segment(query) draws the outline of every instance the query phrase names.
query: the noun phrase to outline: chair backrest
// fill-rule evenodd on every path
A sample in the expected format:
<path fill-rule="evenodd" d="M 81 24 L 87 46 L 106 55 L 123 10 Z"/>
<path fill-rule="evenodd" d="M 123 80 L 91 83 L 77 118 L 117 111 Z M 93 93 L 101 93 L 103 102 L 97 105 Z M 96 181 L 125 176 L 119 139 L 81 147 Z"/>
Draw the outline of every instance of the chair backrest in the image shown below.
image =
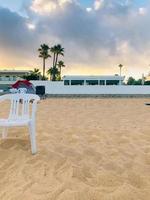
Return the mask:
<path fill-rule="evenodd" d="M 16 88 L 13 88 L 9 89 L 9 92 L 15 94 L 13 93 L 18 93 L 18 90 Z"/>
<path fill-rule="evenodd" d="M 30 94 L 20 93 L 16 93 L 18 94 L 8 94 L 1 96 L 1 99 L 10 100 L 11 102 L 10 112 L 9 115 L 9 119 L 14 119 L 16 120 L 30 118 L 34 118 L 35 116 L 37 101 L 41 100 L 40 99 L 38 95 Z M 31 104 L 31 112 L 30 109 L 30 102 Z"/>
<path fill-rule="evenodd" d="M 19 88 L 18 91 L 18 93 L 27 93 L 27 88 Z"/>

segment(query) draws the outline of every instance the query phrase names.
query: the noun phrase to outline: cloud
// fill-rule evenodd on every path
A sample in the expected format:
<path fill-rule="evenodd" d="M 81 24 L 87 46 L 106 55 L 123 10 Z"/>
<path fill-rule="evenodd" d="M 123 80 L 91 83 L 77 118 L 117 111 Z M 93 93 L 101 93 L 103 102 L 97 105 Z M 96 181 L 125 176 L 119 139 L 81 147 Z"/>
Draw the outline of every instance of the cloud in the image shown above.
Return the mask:
<path fill-rule="evenodd" d="M 59 6 L 59 8 L 64 6 L 65 4 L 72 3 L 72 0 L 34 0 L 32 3 L 31 8 L 30 6 L 31 10 L 32 10 L 37 13 L 42 14 L 48 14 L 53 11 L 55 11 Z"/>
<path fill-rule="evenodd" d="M 3 66 L 13 66 L 17 65 L 22 66 L 28 65 L 30 62 L 30 60 L 34 54 L 35 48 L 37 48 L 37 41 L 39 40 L 39 36 L 38 33 L 34 32 L 33 27 L 33 23 L 31 28 L 31 23 L 29 23 L 29 19 L 26 18 L 21 16 L 20 15 L 5 8 L 0 8 L 0 45 L 0 54 L 3 55 L 0 64 Z"/>
<path fill-rule="evenodd" d="M 104 2 L 104 0 L 95 0 L 94 4 L 94 8 L 95 10 L 99 10 L 102 6 Z"/>
<path fill-rule="evenodd" d="M 23 63 L 30 66 L 34 65 L 39 66 L 40 62 L 38 58 L 37 49 L 41 43 L 48 43 L 50 46 L 60 42 L 65 48 L 65 61 L 68 68 L 66 67 L 67 73 L 77 70 L 77 74 L 87 70 L 96 71 L 111 73 L 113 73 L 112 66 L 117 66 L 119 62 L 129 66 L 129 69 L 136 70 L 135 66 L 142 71 L 144 66 L 148 65 L 148 59 L 150 55 L 150 35 L 149 33 L 150 7 L 137 7 L 132 1 L 122 0 L 96 0 L 92 8 L 83 8 L 78 1 L 72 0 L 33 0 L 27 7 L 26 12 L 28 17 L 23 17 L 18 14 L 7 9 L 1 8 L 0 13 L 0 40 L 1 45 L 0 50 L 1 55 L 3 54 L 7 55 L 7 51 L 11 52 L 13 63 Z M 5 58 L 5 63 L 7 63 L 7 58 Z M 48 66 L 50 66 L 50 61 L 48 61 Z"/>
<path fill-rule="evenodd" d="M 92 8 L 90 7 L 88 7 L 86 8 L 87 12 L 91 12 L 92 10 Z"/>
<path fill-rule="evenodd" d="M 139 14 L 142 15 L 146 15 L 147 11 L 147 9 L 142 7 L 140 7 L 139 10 Z"/>
<path fill-rule="evenodd" d="M 35 24 L 31 23 L 27 23 L 27 27 L 31 30 L 34 30 L 36 28 Z"/>
<path fill-rule="evenodd" d="M 18 51 L 18 53 L 22 51 L 23 52 L 25 52 L 25 49 L 29 47 L 29 44 L 34 44 L 34 40 L 35 42 L 33 35 L 28 29 L 27 24 L 27 20 L 15 13 L 7 9 L 0 8 L 0 28 L 1 26 L 0 33 L 0 42 L 1 46 L 0 47 L 1 49 L 5 49 L 7 56 L 7 51 L 12 52 L 11 54 Z M 29 43 L 28 42 L 26 41 L 29 41 Z"/>

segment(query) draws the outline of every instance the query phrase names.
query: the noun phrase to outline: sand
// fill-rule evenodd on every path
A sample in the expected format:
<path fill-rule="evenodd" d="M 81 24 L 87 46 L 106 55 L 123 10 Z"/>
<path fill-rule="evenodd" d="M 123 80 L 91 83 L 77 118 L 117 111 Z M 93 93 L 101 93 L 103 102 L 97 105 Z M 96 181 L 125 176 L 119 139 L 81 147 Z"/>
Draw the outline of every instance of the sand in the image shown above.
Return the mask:
<path fill-rule="evenodd" d="M 150 99 L 136 99 L 132 98 L 124 99 L 71 99 L 56 98 L 43 100 L 38 104 L 37 121 L 37 136 L 38 154 L 33 156 L 30 151 L 30 146 L 27 128 L 10 128 L 7 140 L 0 140 L 0 200 L 150 200 L 150 106 L 145 106 L 144 102 L 150 102 Z M 0 112 L 0 116 L 4 116 L 8 107 L 7 103 L 1 103 Z"/>

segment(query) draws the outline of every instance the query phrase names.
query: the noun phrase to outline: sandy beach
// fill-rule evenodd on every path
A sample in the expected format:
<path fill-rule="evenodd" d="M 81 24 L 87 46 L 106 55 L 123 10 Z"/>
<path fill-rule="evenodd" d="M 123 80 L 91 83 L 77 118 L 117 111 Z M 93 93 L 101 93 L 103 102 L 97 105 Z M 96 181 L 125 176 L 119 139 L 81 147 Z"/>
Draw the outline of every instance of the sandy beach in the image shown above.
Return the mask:
<path fill-rule="evenodd" d="M 7 140 L 0 139 L 0 200 L 150 200 L 150 106 L 145 106 L 144 102 L 150 102 L 150 99 L 137 98 L 99 99 L 90 98 L 76 99 L 54 98 L 40 101 L 38 105 L 37 120 L 37 137 L 38 153 L 33 156 L 30 151 L 30 146 L 27 128 L 10 128 Z M 0 103 L 0 117 L 4 117 L 8 108 L 8 103 Z"/>

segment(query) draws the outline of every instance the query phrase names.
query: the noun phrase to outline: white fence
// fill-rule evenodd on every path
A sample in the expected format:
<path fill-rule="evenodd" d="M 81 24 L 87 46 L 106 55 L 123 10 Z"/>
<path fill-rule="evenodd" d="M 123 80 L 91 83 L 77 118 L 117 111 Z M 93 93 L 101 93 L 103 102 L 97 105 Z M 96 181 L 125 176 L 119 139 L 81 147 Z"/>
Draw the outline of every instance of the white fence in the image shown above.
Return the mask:
<path fill-rule="evenodd" d="M 90 85 L 91 86 L 87 85 L 71 85 L 73 86 L 64 85 L 63 82 L 58 81 L 54 82 L 50 81 L 32 81 L 35 87 L 36 86 L 40 85 L 44 85 L 46 90 L 46 94 L 66 95 L 65 94 L 71 95 L 73 94 L 78 95 L 82 94 L 83 95 L 90 95 L 88 94 L 95 95 L 110 95 L 139 95 L 137 94 L 144 95 L 150 95 L 150 86 L 130 86 L 124 85 L 120 86 L 120 85 L 115 86 L 115 85 L 110 86 Z M 10 85 L 14 83 L 14 81 L 0 81 L 0 84 Z"/>
<path fill-rule="evenodd" d="M 90 94 L 94 95 L 103 94 L 105 95 L 110 94 L 115 95 L 113 94 L 122 95 L 126 95 L 124 94 L 131 95 L 139 95 L 137 94 L 146 95 L 150 94 L 150 86 L 133 86 L 121 85 L 123 86 L 117 85 L 118 86 L 114 85 L 110 86 L 90 85 L 71 85 L 73 86 L 64 85 L 63 82 L 59 82 L 43 81 L 32 81 L 32 82 L 35 86 L 40 85 L 44 85 L 46 89 L 46 93 L 49 94 L 80 94 L 86 95 Z"/>

